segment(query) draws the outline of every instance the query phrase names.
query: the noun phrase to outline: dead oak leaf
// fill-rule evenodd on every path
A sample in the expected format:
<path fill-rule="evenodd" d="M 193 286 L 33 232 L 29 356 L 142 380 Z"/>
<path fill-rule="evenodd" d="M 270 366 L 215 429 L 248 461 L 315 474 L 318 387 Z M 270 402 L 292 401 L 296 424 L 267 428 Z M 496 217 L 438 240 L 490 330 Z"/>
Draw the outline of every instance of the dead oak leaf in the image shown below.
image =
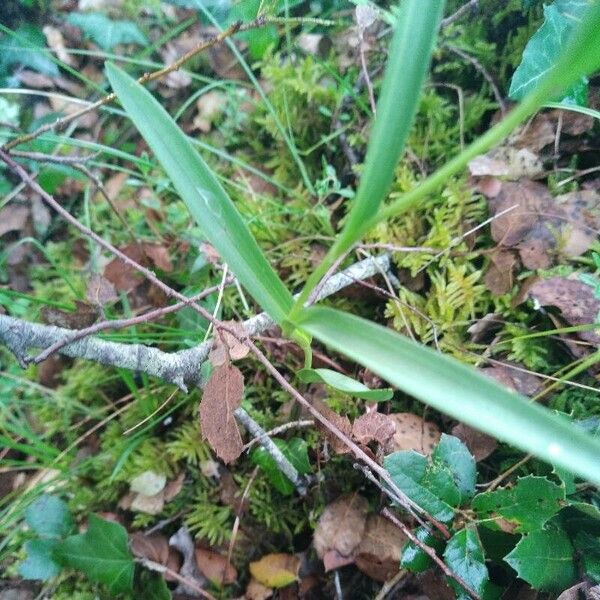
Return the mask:
<path fill-rule="evenodd" d="M 244 377 L 238 368 L 228 364 L 224 364 L 215 369 L 205 386 L 199 410 L 202 435 L 209 443 L 219 457 L 227 464 L 233 461 L 243 452 L 243 445 L 238 427 L 233 413 L 240 405 L 243 397 L 244 387 Z"/>
<path fill-rule="evenodd" d="M 368 507 L 368 503 L 365 498 L 357 494 L 345 496 L 328 505 L 319 519 L 314 533 L 313 544 L 318 555 L 322 560 L 328 551 L 334 550 L 345 557 L 352 556 L 355 549 L 361 542 L 365 530 Z"/>
<path fill-rule="evenodd" d="M 386 444 L 396 431 L 396 424 L 389 416 L 375 411 L 371 411 L 362 415 L 355 420 L 352 427 L 352 437 L 360 444 L 366 445 L 373 441 L 376 441 L 381 444 Z"/>

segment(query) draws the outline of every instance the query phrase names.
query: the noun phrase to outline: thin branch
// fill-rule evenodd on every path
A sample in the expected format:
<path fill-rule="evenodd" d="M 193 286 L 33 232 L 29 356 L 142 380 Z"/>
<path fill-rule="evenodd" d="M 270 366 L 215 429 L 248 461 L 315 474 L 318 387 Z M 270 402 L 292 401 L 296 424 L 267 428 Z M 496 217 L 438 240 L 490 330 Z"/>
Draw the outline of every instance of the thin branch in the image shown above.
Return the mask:
<path fill-rule="evenodd" d="M 412 543 L 416 545 L 428 555 L 438 566 L 444 573 L 448 577 L 457 582 L 470 596 L 476 600 L 481 600 L 481 597 L 459 576 L 449 569 L 447 565 L 440 558 L 437 554 L 434 549 L 424 543 L 415 536 L 410 529 L 395 516 L 389 508 L 384 508 L 381 514 L 399 528 L 409 539 Z"/>
<path fill-rule="evenodd" d="M 469 0 L 454 13 L 441 21 L 441 28 L 445 28 L 461 18 L 469 12 L 474 12 L 478 8 L 479 0 Z"/>
<path fill-rule="evenodd" d="M 31 160 L 37 162 L 41 162 L 63 164 L 80 164 L 93 159 L 99 156 L 99 152 L 92 154 L 83 156 L 77 155 L 53 155 L 37 152 L 31 152 L 12 150 L 11 155 L 15 157 Z"/>

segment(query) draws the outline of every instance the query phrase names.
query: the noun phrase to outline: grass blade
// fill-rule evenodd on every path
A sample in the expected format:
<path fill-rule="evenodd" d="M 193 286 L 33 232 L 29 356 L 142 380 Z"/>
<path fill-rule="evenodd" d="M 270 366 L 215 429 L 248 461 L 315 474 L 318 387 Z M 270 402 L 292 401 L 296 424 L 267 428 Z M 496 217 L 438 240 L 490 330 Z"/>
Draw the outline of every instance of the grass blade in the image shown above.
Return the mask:
<path fill-rule="evenodd" d="M 386 328 L 350 314 L 328 308 L 312 307 L 303 311 L 300 325 L 322 342 L 368 368 L 400 389 L 440 411 L 473 427 L 578 475 L 596 484 L 600 484 L 600 441 L 585 433 L 574 425 L 526 398 L 507 390 L 492 380 L 471 368 L 402 336 Z"/>
<path fill-rule="evenodd" d="M 175 188 L 208 239 L 241 282 L 263 309 L 277 322 L 282 322 L 292 304 L 291 294 L 268 262 L 244 223 L 233 203 L 208 166 L 196 151 L 172 118 L 149 92 L 123 71 L 112 64 L 107 62 L 106 72 L 115 93 L 131 119 L 144 138 L 171 179 Z"/>

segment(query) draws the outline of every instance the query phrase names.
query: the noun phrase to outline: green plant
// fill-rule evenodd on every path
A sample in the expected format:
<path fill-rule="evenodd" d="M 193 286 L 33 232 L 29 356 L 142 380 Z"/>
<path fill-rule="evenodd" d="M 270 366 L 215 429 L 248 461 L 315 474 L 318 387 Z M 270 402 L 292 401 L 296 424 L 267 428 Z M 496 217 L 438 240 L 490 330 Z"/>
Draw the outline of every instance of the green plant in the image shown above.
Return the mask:
<path fill-rule="evenodd" d="M 427 69 L 444 3 L 439 0 L 426 12 L 417 0 L 407 0 L 402 3 L 360 183 L 344 226 L 326 256 L 315 269 L 295 302 L 252 238 L 227 194 L 168 114 L 149 93 L 121 70 L 109 63 L 107 73 L 114 90 L 132 120 L 147 141 L 204 233 L 255 299 L 305 351 L 307 368 L 311 362 L 310 352 L 311 336 L 369 368 L 404 391 L 449 415 L 590 480 L 600 482 L 597 466 L 600 443 L 560 417 L 510 392 L 463 365 L 373 323 L 332 309 L 304 306 L 314 288 L 335 262 L 374 226 L 417 205 L 465 166 L 470 159 L 488 150 L 545 103 L 556 98 L 582 77 L 594 71 L 600 64 L 600 47 L 594 42 L 600 22 L 600 2 L 592 3 L 556 63 L 512 112 L 458 155 L 408 192 L 382 207 L 412 122 Z M 403 108 L 402 115 L 396 114 L 399 98 Z M 409 54 L 419 60 L 405 61 Z"/>

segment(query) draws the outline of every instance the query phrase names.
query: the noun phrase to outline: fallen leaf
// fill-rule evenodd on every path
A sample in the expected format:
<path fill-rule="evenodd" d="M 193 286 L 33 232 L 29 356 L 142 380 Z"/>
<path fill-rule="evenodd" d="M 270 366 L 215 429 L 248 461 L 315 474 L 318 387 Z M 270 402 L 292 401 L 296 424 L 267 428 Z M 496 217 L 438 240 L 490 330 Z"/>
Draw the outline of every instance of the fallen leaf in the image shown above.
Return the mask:
<path fill-rule="evenodd" d="M 176 478 L 168 482 L 163 490 L 164 494 L 164 498 L 165 502 L 168 502 L 175 498 L 180 492 L 182 490 L 185 478 L 185 473 L 182 471 Z"/>
<path fill-rule="evenodd" d="M 44 306 L 41 311 L 42 320 L 47 324 L 70 329 L 83 329 L 94 324 L 99 316 L 98 308 L 77 300 L 75 300 L 76 307 L 75 311 L 66 311 L 50 306 Z"/>
<path fill-rule="evenodd" d="M 53 354 L 45 360 L 40 363 L 37 368 L 37 374 L 39 383 L 47 388 L 54 389 L 60 384 L 61 380 L 60 375 L 66 364 L 64 357 L 58 354 Z"/>
<path fill-rule="evenodd" d="M 351 437 L 352 426 L 349 419 L 345 416 L 341 416 L 330 408 L 320 400 L 315 397 L 312 401 L 313 406 L 331 423 L 337 427 L 341 432 L 349 438 Z M 342 454 L 347 453 L 350 451 L 347 445 L 339 438 L 335 435 L 324 425 L 319 421 L 315 422 L 317 428 L 325 438 L 335 453 Z"/>
<path fill-rule="evenodd" d="M 531 373 L 525 372 L 522 366 L 512 363 L 507 363 L 503 365 L 497 365 L 480 369 L 481 372 L 497 381 L 506 387 L 526 396 L 531 397 L 538 393 L 542 388 L 542 379 Z M 513 366 L 519 368 L 511 368 L 511 364 Z"/>
<path fill-rule="evenodd" d="M 165 272 L 171 272 L 173 268 L 169 255 L 168 249 L 164 246 L 159 244 L 149 244 L 147 243 L 142 246 L 145 254 L 157 268 Z"/>
<path fill-rule="evenodd" d="M 223 365 L 231 359 L 233 361 L 241 359 L 248 355 L 249 351 L 248 346 L 241 342 L 232 334 L 224 330 L 220 330 L 219 334 L 215 334 L 212 348 L 209 354 L 209 360 L 215 367 Z M 223 321 L 224 324 L 235 331 L 238 336 L 243 337 L 247 335 L 243 325 L 239 322 L 235 321 Z M 226 349 L 223 341 L 227 345 Z"/>
<path fill-rule="evenodd" d="M 64 38 L 60 30 L 47 24 L 42 30 L 46 38 L 48 46 L 54 51 L 58 59 L 64 63 L 71 66 L 74 64 L 73 57 L 67 52 Z"/>
<path fill-rule="evenodd" d="M 164 474 L 160 474 L 150 470 L 148 470 L 135 477 L 130 483 L 130 490 L 137 493 L 149 496 L 157 494 L 163 490 L 166 484 L 166 477 Z"/>
<path fill-rule="evenodd" d="M 365 530 L 368 507 L 368 503 L 365 498 L 357 494 L 353 494 L 341 498 L 328 505 L 319 519 L 313 537 L 313 544 L 320 559 L 328 552 L 334 550 L 343 556 L 350 557 L 361 541 Z"/>
<path fill-rule="evenodd" d="M 54 87 L 54 80 L 49 76 L 29 70 L 23 70 L 14 75 L 26 87 L 37 89 L 48 89 Z"/>
<path fill-rule="evenodd" d="M 30 212 L 29 207 L 12 203 L 6 206 L 0 210 L 0 237 L 11 231 L 22 231 L 26 226 Z"/>
<path fill-rule="evenodd" d="M 386 449 L 386 453 L 407 450 L 413 450 L 422 454 L 429 455 L 441 437 L 441 433 L 439 427 L 433 422 L 425 421 L 420 417 L 411 413 L 393 413 L 388 416 L 395 421 L 396 427 L 396 432 L 392 437 Z"/>
<path fill-rule="evenodd" d="M 572 326 L 597 323 L 600 310 L 600 299 L 596 296 L 594 288 L 579 280 L 560 277 L 551 277 L 553 278 L 538 281 L 529 288 L 529 295 L 541 306 L 553 306 L 559 308 L 563 318 Z M 595 330 L 577 332 L 580 338 L 597 346 L 600 345 L 600 334 Z"/>
<path fill-rule="evenodd" d="M 389 416 L 375 411 L 369 411 L 356 419 L 353 424 L 352 429 L 352 436 L 359 444 L 367 445 L 372 441 L 376 441 L 382 445 L 386 444 L 396 431 L 396 424 L 394 420 L 389 418 Z"/>
<path fill-rule="evenodd" d="M 113 202 L 117 200 L 119 195 L 123 188 L 129 176 L 129 174 L 125 172 L 118 172 L 109 178 L 104 185 L 104 188 L 107 195 Z M 102 201 L 103 197 L 99 192 L 95 199 L 98 201 Z"/>
<path fill-rule="evenodd" d="M 333 571 L 347 565 L 354 564 L 355 560 L 354 555 L 346 556 L 341 555 L 337 550 L 329 550 L 322 556 L 323 566 L 326 572 Z"/>
<path fill-rule="evenodd" d="M 543 173 L 543 164 L 538 155 L 527 148 L 518 148 L 508 145 L 504 145 L 497 148 L 484 155 L 477 156 L 468 163 L 469 170 L 472 176 L 477 177 L 501 177 L 511 180 L 517 180 L 525 177 L 529 178 L 533 178 Z"/>
<path fill-rule="evenodd" d="M 475 190 L 479 192 L 488 198 L 495 198 L 500 192 L 502 188 L 503 182 L 496 177 L 490 176 L 483 176 L 476 179 L 474 183 Z"/>
<path fill-rule="evenodd" d="M 491 293 L 498 296 L 506 293 L 512 290 L 514 282 L 514 270 L 518 264 L 518 260 L 514 251 L 498 248 L 489 255 L 490 260 L 490 264 L 486 272 L 484 280 L 487 287 Z"/>
<path fill-rule="evenodd" d="M 147 535 L 138 532 L 131 535 L 129 545 L 133 555 L 140 558 L 144 558 L 162 565 L 178 574 L 181 567 L 182 561 L 182 557 L 180 553 L 169 545 L 167 537 L 159 534 Z M 166 581 L 176 581 L 175 577 L 166 572 L 164 574 Z"/>
<path fill-rule="evenodd" d="M 269 588 L 282 588 L 294 582 L 298 579 L 298 573 L 300 566 L 300 562 L 299 558 L 293 555 L 281 553 L 276 553 L 263 556 L 259 561 L 251 562 L 249 566 L 250 572 L 256 581 Z"/>
<path fill-rule="evenodd" d="M 215 90 L 202 94 L 196 103 L 197 113 L 193 120 L 194 127 L 207 134 L 211 129 L 213 122 L 217 116 L 223 112 L 227 101 L 227 96 L 222 92 Z"/>
<path fill-rule="evenodd" d="M 142 283 L 144 279 L 138 271 L 124 262 L 119 258 L 114 257 L 106 266 L 103 274 L 106 279 L 113 284 L 118 291 L 130 292 Z M 118 249 L 136 263 L 143 265 L 146 261 L 146 257 L 140 244 L 132 243 Z"/>
<path fill-rule="evenodd" d="M 483 460 L 492 454 L 497 447 L 497 441 L 492 437 L 484 433 L 478 431 L 460 422 L 452 428 L 452 435 L 460 439 L 467 447 L 469 451 L 474 457 L 477 462 Z"/>
<path fill-rule="evenodd" d="M 154 495 L 148 495 L 139 493 L 135 494 L 128 509 L 135 512 L 140 512 L 151 515 L 156 515 L 161 513 L 164 507 L 164 493 L 162 491 Z"/>
<path fill-rule="evenodd" d="M 93 273 L 88 280 L 86 294 L 86 298 L 90 303 L 100 307 L 110 304 L 118 300 L 118 296 L 114 287 L 111 282 L 101 275 Z"/>
<path fill-rule="evenodd" d="M 207 440 L 218 456 L 227 464 L 233 461 L 242 453 L 243 445 L 238 427 L 233 413 L 242 401 L 244 390 L 244 382 L 242 373 L 239 369 L 225 363 L 214 370 L 205 387 L 199 409 L 201 427 L 203 438 Z"/>
<path fill-rule="evenodd" d="M 243 80 L 247 78 L 245 71 L 239 63 L 235 55 L 229 47 L 225 44 L 218 44 L 209 48 L 208 56 L 210 66 L 221 79 L 226 79 Z M 207 30 L 207 34 L 212 34 L 217 32 Z"/>
<path fill-rule="evenodd" d="M 393 523 L 379 515 L 369 515 L 363 537 L 355 552 L 355 561 L 358 568 L 363 572 L 376 581 L 384 582 L 388 580 L 398 572 L 403 548 L 408 539 Z"/>
<path fill-rule="evenodd" d="M 227 559 L 227 557 L 208 549 L 197 547 L 195 550 L 195 557 L 198 567 L 205 577 L 218 586 L 225 584 L 231 584 L 237 581 L 237 571 Z"/>
<path fill-rule="evenodd" d="M 252 578 L 249 582 L 245 592 L 245 600 L 266 600 L 273 595 L 273 589 L 266 586 L 260 583 L 256 579 Z"/>

